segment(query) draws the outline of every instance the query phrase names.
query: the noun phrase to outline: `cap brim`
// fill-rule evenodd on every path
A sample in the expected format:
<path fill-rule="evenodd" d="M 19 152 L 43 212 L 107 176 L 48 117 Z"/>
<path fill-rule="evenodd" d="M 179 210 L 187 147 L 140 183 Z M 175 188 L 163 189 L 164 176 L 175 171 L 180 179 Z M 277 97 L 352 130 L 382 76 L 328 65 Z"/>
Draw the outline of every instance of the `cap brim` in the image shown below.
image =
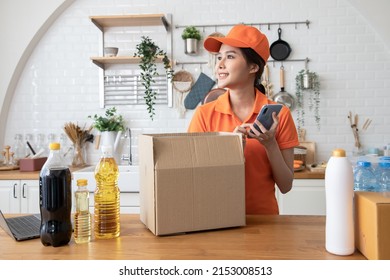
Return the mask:
<path fill-rule="evenodd" d="M 211 52 L 215 52 L 215 53 L 219 52 L 221 45 L 224 44 L 234 47 L 249 47 L 247 48 L 251 47 L 242 42 L 231 38 L 221 37 L 208 37 L 204 42 L 204 47 L 207 51 Z"/>

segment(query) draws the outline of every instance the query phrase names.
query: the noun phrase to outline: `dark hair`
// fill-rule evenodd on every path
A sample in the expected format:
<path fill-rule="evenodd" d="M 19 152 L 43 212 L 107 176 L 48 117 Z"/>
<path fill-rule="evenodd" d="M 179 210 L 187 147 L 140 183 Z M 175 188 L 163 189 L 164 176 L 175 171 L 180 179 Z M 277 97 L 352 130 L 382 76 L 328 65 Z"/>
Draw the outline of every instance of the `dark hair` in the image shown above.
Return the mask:
<path fill-rule="evenodd" d="M 252 49 L 250 48 L 241 48 L 241 50 L 247 63 L 251 63 L 255 64 L 259 66 L 259 70 L 256 73 L 254 85 L 258 90 L 265 94 L 265 89 L 263 85 L 261 83 L 261 76 L 264 70 L 265 64 L 264 60 Z"/>

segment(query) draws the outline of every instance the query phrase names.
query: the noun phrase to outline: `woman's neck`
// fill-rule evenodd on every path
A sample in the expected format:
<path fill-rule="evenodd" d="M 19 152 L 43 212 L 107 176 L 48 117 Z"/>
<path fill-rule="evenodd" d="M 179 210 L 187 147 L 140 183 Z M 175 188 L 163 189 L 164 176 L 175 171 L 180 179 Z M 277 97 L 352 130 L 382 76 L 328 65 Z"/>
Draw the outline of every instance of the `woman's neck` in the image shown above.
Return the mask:
<path fill-rule="evenodd" d="M 256 97 L 255 92 L 255 88 L 252 86 L 248 87 L 239 89 L 230 89 L 230 101 L 232 110 L 235 115 L 242 121 L 246 120 L 248 117 L 252 112 L 254 104 Z"/>

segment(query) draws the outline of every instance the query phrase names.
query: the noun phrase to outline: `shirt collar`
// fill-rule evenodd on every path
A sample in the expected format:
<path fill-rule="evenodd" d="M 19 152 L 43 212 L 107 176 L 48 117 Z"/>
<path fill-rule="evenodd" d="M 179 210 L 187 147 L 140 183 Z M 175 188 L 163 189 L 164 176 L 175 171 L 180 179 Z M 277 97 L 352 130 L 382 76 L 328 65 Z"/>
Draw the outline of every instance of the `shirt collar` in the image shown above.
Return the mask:
<path fill-rule="evenodd" d="M 218 112 L 225 114 L 233 115 L 232 109 L 231 107 L 230 100 L 229 95 L 230 97 L 230 92 L 228 89 L 226 92 L 217 99 L 216 104 L 215 110 Z M 261 107 L 266 103 L 268 103 L 267 101 L 267 97 L 263 94 L 257 89 L 256 90 L 256 96 L 253 109 L 253 113 L 251 114 L 255 114 L 257 115 L 260 111 Z"/>

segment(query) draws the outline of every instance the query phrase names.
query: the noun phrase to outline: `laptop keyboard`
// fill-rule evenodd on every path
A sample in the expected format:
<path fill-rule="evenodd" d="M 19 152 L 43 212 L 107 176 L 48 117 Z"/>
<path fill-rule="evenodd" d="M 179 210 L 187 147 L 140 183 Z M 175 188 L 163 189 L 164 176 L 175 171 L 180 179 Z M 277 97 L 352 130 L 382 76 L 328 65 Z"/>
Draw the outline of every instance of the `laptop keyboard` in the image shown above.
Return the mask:
<path fill-rule="evenodd" d="M 11 218 L 7 219 L 7 220 L 9 227 L 16 233 L 23 236 L 27 236 L 39 234 L 40 228 L 40 221 L 34 216 L 23 216 L 19 217 Z"/>

